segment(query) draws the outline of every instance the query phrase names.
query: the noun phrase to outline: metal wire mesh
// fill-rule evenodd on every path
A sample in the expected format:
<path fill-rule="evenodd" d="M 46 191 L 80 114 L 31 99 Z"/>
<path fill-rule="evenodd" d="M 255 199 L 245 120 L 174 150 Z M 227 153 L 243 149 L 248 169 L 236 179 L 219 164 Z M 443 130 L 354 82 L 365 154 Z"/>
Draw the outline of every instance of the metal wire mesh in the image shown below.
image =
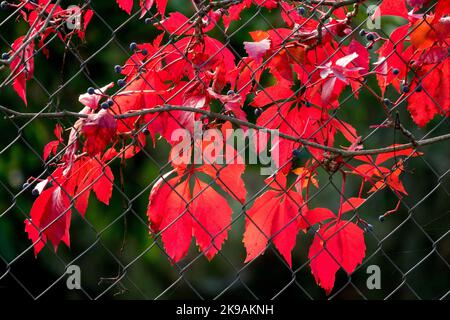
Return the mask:
<path fill-rule="evenodd" d="M 123 164 L 119 155 L 107 162 L 124 177 L 113 181 L 114 196 L 107 208 L 95 203 L 88 210 L 87 216 L 73 215 L 71 249 L 59 248 L 57 253 L 48 245 L 36 259 L 33 254 L 33 246 L 22 231 L 23 220 L 28 218 L 33 198 L 29 189 L 20 189 L 25 177 L 45 178 L 70 145 L 66 145 L 50 160 L 44 161 L 41 151 L 56 121 L 64 128 L 71 128 L 75 118 L 65 111 L 79 112 L 80 108 L 72 101 L 87 87 L 101 88 L 104 80 L 113 77 L 112 66 L 132 57 L 127 43 L 132 40 L 154 40 L 155 25 L 165 33 L 162 48 L 170 47 L 186 60 L 190 58 L 173 43 L 187 34 L 166 30 L 159 15 L 147 13 L 148 20 L 140 19 L 141 10 L 112 19 L 118 9 L 115 5 L 84 1 L 79 7 L 92 9 L 93 16 L 86 45 L 64 40 L 55 35 L 49 37 L 32 55 L 38 59 L 35 73 L 30 81 L 29 109 L 12 108 L 28 115 L 13 114 L 3 109 L 0 170 L 1 197 L 0 234 L 0 295 L 28 296 L 34 299 L 62 294 L 86 299 L 123 298 L 168 299 L 172 298 L 201 299 L 241 298 L 268 299 L 298 298 L 303 299 L 380 299 L 401 298 L 424 299 L 447 299 L 450 293 L 448 180 L 449 166 L 448 141 L 422 148 L 424 155 L 404 159 L 403 179 L 410 195 L 402 197 L 388 188 L 374 191 L 362 206 L 353 211 L 351 221 L 358 221 L 360 214 L 373 224 L 373 229 L 364 232 L 367 248 L 365 260 L 351 275 L 339 271 L 332 294 L 326 297 L 310 276 L 309 259 L 304 249 L 310 240 L 300 240 L 294 253 L 294 267 L 290 267 L 269 240 L 268 252 L 244 265 L 241 233 L 248 212 L 257 197 L 267 190 L 255 168 L 249 168 L 244 177 L 249 193 L 245 203 L 233 206 L 233 215 L 228 242 L 211 262 L 206 261 L 202 252 L 191 250 L 187 258 L 177 263 L 171 262 L 161 242 L 163 230 L 150 236 L 148 222 L 145 213 L 150 189 L 171 167 L 167 145 L 145 148 L 129 163 Z M 273 12 L 256 4 L 246 11 L 246 17 L 227 31 L 220 23 L 215 25 L 214 34 L 225 46 L 217 49 L 217 56 L 226 47 L 239 59 L 243 59 L 242 35 L 254 30 L 277 30 L 279 11 Z M 357 104 L 377 103 L 363 85 L 356 91 L 345 91 L 340 100 L 340 106 L 332 111 L 330 121 L 356 117 L 348 112 L 349 108 L 367 123 L 389 123 L 389 118 L 373 114 L 371 107 Z M 340 197 L 347 198 L 341 189 L 342 178 L 332 170 L 323 170 L 320 187 L 311 194 L 305 204 L 297 203 L 299 210 L 304 206 L 319 206 L 323 203 L 337 203 Z M 404 125 L 409 124 L 417 142 L 448 131 L 448 120 L 444 116 L 421 130 L 414 128 L 404 110 L 409 94 L 391 106 L 391 112 L 399 111 Z M 0 32 L 1 48 L 12 48 L 12 38 L 8 32 L 17 33 L 15 23 L 20 7 L 33 1 L 24 1 L 1 13 Z M 385 130 L 380 126 L 364 132 L 362 143 L 375 146 L 399 143 L 405 139 L 399 129 Z M 340 46 L 333 52 L 329 52 L 327 61 L 331 61 L 347 41 L 366 25 L 370 18 L 365 13 L 352 21 L 353 32 L 335 40 Z M 81 266 L 83 280 L 80 291 L 66 289 L 67 268 L 73 265 Z M 382 272 L 382 288 L 374 291 L 367 288 L 367 268 L 370 264 L 379 266 Z M 176 27 L 178 31 L 204 17 L 202 10 L 186 10 L 185 3 L 173 4 L 169 1 L 170 9 L 188 12 L 188 22 Z M 14 78 L 2 72 L 1 106 L 16 102 L 9 91 Z M 305 83 L 288 99 L 272 102 L 280 109 L 304 90 Z M 47 48 L 64 48 L 47 61 L 41 57 Z M 378 217 L 398 204 L 398 210 L 380 223 Z M 361 1 L 359 11 L 365 11 L 377 1 Z M 266 84 L 256 81 L 256 87 L 270 97 Z M 390 41 L 388 27 L 376 31 Z M 132 140 L 136 142 L 144 126 L 133 132 Z M 209 187 L 220 180 L 221 166 Z M 176 93 L 163 103 L 170 106 L 176 98 Z M 351 181 L 347 190 L 358 190 L 359 186 Z M 295 11 L 305 1 L 292 1 Z M 304 146 L 301 151 L 305 156 L 314 157 Z M 308 79 L 321 68 L 311 71 L 305 70 Z M 194 201 L 186 199 L 186 209 L 182 214 L 189 214 L 188 204 Z M 313 10 L 306 21 L 318 18 Z M 197 76 L 186 84 L 203 80 Z M 445 110 L 435 101 L 436 106 L 445 115 Z M 200 8 L 210 2 L 200 2 L 196 4 Z M 354 100 L 358 93 L 366 100 Z M 104 169 L 92 185 L 105 174 Z M 283 43 L 288 37 L 278 34 Z M 389 23 L 389 27 L 396 26 L 397 20 Z M 291 127 L 297 137 L 303 135 Z M 312 140 L 318 131 L 307 138 Z M 119 89 L 111 98 L 121 93 Z M 60 114 L 51 118 L 50 113 Z M 424 18 L 422 24 L 430 24 Z M 374 64 L 372 71 L 380 67 Z M 393 167 L 390 174 L 399 168 Z M 309 236 L 315 232 L 312 227 Z"/>

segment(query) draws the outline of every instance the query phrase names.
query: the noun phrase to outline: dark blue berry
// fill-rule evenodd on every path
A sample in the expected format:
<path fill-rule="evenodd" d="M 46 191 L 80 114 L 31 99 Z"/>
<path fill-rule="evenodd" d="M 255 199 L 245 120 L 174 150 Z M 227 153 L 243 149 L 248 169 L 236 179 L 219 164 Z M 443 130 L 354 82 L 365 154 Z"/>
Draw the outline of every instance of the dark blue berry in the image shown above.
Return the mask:
<path fill-rule="evenodd" d="M 295 158 L 299 158 L 301 155 L 301 150 L 297 149 L 294 149 L 293 151 L 293 155 Z"/>
<path fill-rule="evenodd" d="M 104 109 L 108 109 L 110 106 L 108 102 L 104 102 L 101 104 L 101 108 Z"/>
<path fill-rule="evenodd" d="M 148 128 L 146 126 L 142 131 L 143 134 L 145 135 L 149 135 L 150 133 Z"/>
<path fill-rule="evenodd" d="M 359 31 L 359 35 L 363 37 L 364 36 L 367 34 L 366 30 L 362 29 Z"/>
<path fill-rule="evenodd" d="M 116 65 L 114 68 L 115 72 L 117 73 L 121 73 L 122 71 L 122 67 L 120 65 Z"/>
<path fill-rule="evenodd" d="M 4 60 L 8 60 L 10 56 L 9 57 L 9 53 L 2 53 L 2 59 Z"/>
<path fill-rule="evenodd" d="M 132 42 L 129 47 L 131 51 L 135 51 L 137 48 L 137 44 L 134 42 Z"/>
<path fill-rule="evenodd" d="M 258 117 L 261 115 L 262 111 L 260 108 L 256 108 L 258 109 L 255 109 L 254 114 Z"/>
<path fill-rule="evenodd" d="M 120 87 L 124 87 L 126 83 L 124 79 L 119 79 L 117 82 L 118 86 Z"/>
<path fill-rule="evenodd" d="M 415 89 L 416 92 L 421 92 L 423 89 L 422 85 L 420 84 L 418 84 Z"/>
<path fill-rule="evenodd" d="M 6 1 L 2 1 L 0 5 L 0 7 L 2 10 L 6 10 L 9 6 L 9 3 Z"/>
<path fill-rule="evenodd" d="M 91 95 L 95 93 L 95 89 L 93 87 L 89 87 L 87 91 L 87 93 Z"/>
<path fill-rule="evenodd" d="M 114 105 L 114 101 L 110 99 L 108 101 L 107 99 L 108 106 L 111 107 Z"/>
<path fill-rule="evenodd" d="M 150 18 L 146 18 L 144 21 L 145 24 L 151 24 L 152 23 L 152 19 Z"/>
<path fill-rule="evenodd" d="M 374 34 L 373 33 L 369 33 L 366 35 L 366 39 L 369 41 L 373 41 L 375 38 Z"/>
<path fill-rule="evenodd" d="M 369 224 L 367 224 L 367 230 L 371 232 L 373 231 L 373 225 Z"/>
<path fill-rule="evenodd" d="M 300 15 L 304 15 L 306 11 L 304 7 L 299 7 L 297 10 L 297 11 Z"/>
<path fill-rule="evenodd" d="M 36 197 L 39 195 L 39 191 L 37 189 L 33 189 L 32 191 L 32 195 Z"/>
<path fill-rule="evenodd" d="M 31 185 L 27 182 L 23 184 L 22 189 L 26 190 L 26 189 Z"/>
<path fill-rule="evenodd" d="M 392 70 L 392 72 L 394 75 L 398 75 L 399 73 L 399 69 L 395 68 Z"/>
<path fill-rule="evenodd" d="M 305 104 L 306 107 L 310 107 L 313 105 L 308 101 L 306 101 Z"/>
<path fill-rule="evenodd" d="M 141 53 L 144 55 L 147 55 L 148 54 L 148 50 L 147 49 L 143 49 Z"/>
<path fill-rule="evenodd" d="M 390 106 L 391 105 L 391 101 L 389 99 L 385 98 L 383 101 L 385 105 Z"/>
<path fill-rule="evenodd" d="M 402 88 L 402 92 L 404 93 L 408 93 L 410 91 L 409 86 L 405 85 L 403 85 Z"/>
<path fill-rule="evenodd" d="M 380 222 L 383 222 L 385 220 L 385 216 L 384 215 L 380 215 L 378 219 L 379 219 Z"/>
<path fill-rule="evenodd" d="M 227 93 L 227 95 L 233 95 L 236 93 L 232 90 L 229 90 Z"/>

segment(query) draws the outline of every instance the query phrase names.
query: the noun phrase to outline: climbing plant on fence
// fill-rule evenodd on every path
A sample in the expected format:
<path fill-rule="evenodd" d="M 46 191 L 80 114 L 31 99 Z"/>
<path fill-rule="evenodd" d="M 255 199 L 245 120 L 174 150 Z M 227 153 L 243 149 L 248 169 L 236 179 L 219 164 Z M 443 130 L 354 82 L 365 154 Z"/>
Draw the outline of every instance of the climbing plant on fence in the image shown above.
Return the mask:
<path fill-rule="evenodd" d="M 67 119 L 71 126 L 55 124 L 53 140 L 41 147 L 47 174 L 28 179 L 23 188 L 37 196 L 23 227 L 37 257 L 47 243 L 56 249 L 63 244 L 70 247 L 70 239 L 79 236 L 71 224 L 72 215 L 85 215 L 93 198 L 107 205 L 120 191 L 113 191 L 114 182 L 126 189 L 127 161 L 151 149 L 159 150 L 163 139 L 172 147 L 166 165 L 148 192 L 148 238 L 160 239 L 169 260 L 175 264 L 186 257 L 194 239 L 196 248 L 210 261 L 221 251 L 235 220 L 232 208 L 240 207 L 245 217 L 243 240 L 246 256 L 241 263 L 251 263 L 273 245 L 289 267 L 293 265 L 292 250 L 305 250 L 313 278 L 329 295 L 333 290 L 336 272 L 341 269 L 350 275 L 366 257 L 365 234 L 374 227 L 366 221 L 370 213 L 358 209 L 375 193 L 392 191 L 399 201 L 388 211 L 378 216 L 380 221 L 395 213 L 408 190 L 401 179 L 409 158 L 425 156 L 423 147 L 448 140 L 450 133 L 417 138 L 413 133 L 416 127 L 425 128 L 433 121 L 447 121 L 450 104 L 450 61 L 449 57 L 450 3 L 446 0 L 385 0 L 378 3 L 361 0 L 316 0 L 302 1 L 260 0 L 184 1 L 192 14 L 187 16 L 178 11 L 168 12 L 166 0 L 111 0 L 111 14 L 127 14 L 159 30 L 129 44 L 130 58 L 110 63 L 121 79 L 89 88 L 66 109 L 36 111 L 28 106 L 33 99 L 26 87 L 40 65 L 34 63 L 37 56 L 51 57 L 53 50 L 47 45 L 56 37 L 65 45 L 85 42 L 96 1 L 84 1 L 77 7 L 61 5 L 61 1 L 38 0 L 34 1 L 3 1 L 0 6 L 14 17 L 0 24 L 26 23 L 26 32 L 4 50 L 1 59 L 2 90 L 14 90 L 23 103 L 12 106 L 1 105 L 0 109 L 9 119 Z M 326 182 L 317 178 L 322 173 L 341 178 L 335 209 L 310 203 Z M 356 125 L 337 114 L 348 97 L 353 100 L 353 106 L 385 120 Z M 259 164 L 267 186 L 255 196 L 248 194 L 242 177 L 248 164 Z M 246 30 L 248 21 L 240 18 L 242 12 L 258 13 L 262 10 L 277 19 L 278 24 L 255 30 Z M 365 127 L 374 131 L 395 131 L 400 143 L 375 145 L 355 128 Z M 251 41 L 244 41 L 238 51 L 229 42 L 230 31 L 249 34 Z M 399 24 L 390 31 L 372 27 L 386 16 L 395 16 Z M 348 179 L 358 179 L 359 191 L 352 195 L 345 191 Z M 402 108 L 408 111 L 414 126 L 407 128 L 399 115 Z M 313 239 L 308 248 L 296 248 L 298 235 Z M 358 102 L 361 94 L 370 95 L 376 103 L 369 106 Z M 360 12 L 369 14 L 361 25 L 354 22 Z M 116 162 L 120 167 L 120 177 L 114 175 L 111 167 Z"/>

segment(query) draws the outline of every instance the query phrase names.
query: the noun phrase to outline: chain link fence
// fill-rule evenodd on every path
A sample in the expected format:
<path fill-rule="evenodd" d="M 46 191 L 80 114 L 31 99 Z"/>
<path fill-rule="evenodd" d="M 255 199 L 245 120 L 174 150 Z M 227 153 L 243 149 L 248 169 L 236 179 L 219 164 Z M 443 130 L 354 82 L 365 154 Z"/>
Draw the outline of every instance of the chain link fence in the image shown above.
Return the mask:
<path fill-rule="evenodd" d="M 363 223 L 366 247 L 365 258 L 352 274 L 338 271 L 333 291 L 328 295 L 316 284 L 312 275 L 307 251 L 317 230 L 315 226 L 297 237 L 292 269 L 274 245 L 270 234 L 266 253 L 246 264 L 242 236 L 249 211 L 256 199 L 268 189 L 257 165 L 248 165 L 243 177 L 247 190 L 245 202 L 232 204 L 233 214 L 227 241 L 210 262 L 192 244 L 187 257 L 175 263 L 166 252 L 160 238 L 171 226 L 158 232 L 151 232 L 146 214 L 150 189 L 171 169 L 170 146 L 161 139 L 144 144 L 140 139 L 145 130 L 156 117 L 138 128 L 129 127 L 131 134 L 128 149 L 143 148 L 127 162 L 119 153 L 106 161 L 114 173 L 113 194 L 108 207 L 92 199 L 84 216 L 78 213 L 72 198 L 71 248 L 60 245 L 57 252 L 48 243 L 35 258 L 33 245 L 23 230 L 23 221 L 30 218 L 30 210 L 35 200 L 34 189 L 37 182 L 48 177 L 73 143 L 67 143 L 55 155 L 44 160 L 42 149 L 51 139 L 54 126 L 59 123 L 64 133 L 70 130 L 79 117 L 78 95 L 88 87 L 102 88 L 105 83 L 119 80 L 119 86 L 108 97 L 116 103 L 121 92 L 119 76 L 114 75 L 114 66 L 137 56 L 128 48 L 130 43 L 152 42 L 162 33 L 160 49 L 144 62 L 149 66 L 159 58 L 158 53 L 167 48 L 177 51 L 176 41 L 189 37 L 198 20 L 215 25 L 210 34 L 224 46 L 216 48 L 219 56 L 225 47 L 240 61 L 247 55 L 242 42 L 250 40 L 249 31 L 273 30 L 280 39 L 280 51 L 285 49 L 294 32 L 277 33 L 283 22 L 281 15 L 299 14 L 305 17 L 304 26 L 329 12 L 328 18 L 344 8 L 352 31 L 338 38 L 322 20 L 321 34 L 331 34 L 338 45 L 333 52 L 327 52 L 323 66 L 340 54 L 347 54 L 343 49 L 354 36 L 362 43 L 373 41 L 366 34 L 372 30 L 381 38 L 392 41 L 389 34 L 403 22 L 396 18 L 382 18 L 377 26 L 372 14 L 379 2 L 375 1 L 336 1 L 339 6 L 323 1 L 286 1 L 290 6 L 278 6 L 270 10 L 259 1 L 243 11 L 241 19 L 232 23 L 227 30 L 220 21 L 208 21 L 210 8 L 223 14 L 242 1 L 169 1 L 167 12 L 182 12 L 187 18 L 182 25 L 166 25 L 155 7 L 141 19 L 142 8 L 127 15 L 112 1 L 55 2 L 62 6 L 76 5 L 83 10 L 93 10 L 84 42 L 71 38 L 71 25 L 59 23 L 60 33 L 52 32 L 32 52 L 35 72 L 27 82 L 28 107 L 24 106 L 11 87 L 17 77 L 29 71 L 10 72 L 6 63 L 1 69 L 0 94 L 2 139 L 0 147 L 0 295 L 33 298 L 60 297 L 90 299 L 110 298 L 167 299 L 448 299 L 450 289 L 449 142 L 443 141 L 421 146 L 422 141 L 448 133 L 448 119 L 439 115 L 425 127 L 419 128 L 413 123 L 406 107 L 410 92 L 388 106 L 390 117 L 383 113 L 372 87 L 377 86 L 374 79 L 356 89 L 342 91 L 338 106 L 330 111 L 330 121 L 355 124 L 365 146 L 380 147 L 409 142 L 420 147 L 421 156 L 408 155 L 402 162 L 401 178 L 408 193 L 405 197 L 389 187 L 388 178 L 399 171 L 397 162 L 385 172 L 378 187 L 361 206 L 353 207 L 349 221 Z M 305 203 L 296 203 L 300 212 L 304 206 L 336 209 L 340 201 L 360 192 L 360 184 L 349 176 L 343 193 L 340 169 L 332 158 L 322 169 L 318 174 L 319 188 L 311 190 Z M 42 5 L 45 1 L 10 1 L 0 13 L 0 49 L 11 53 L 14 39 L 26 33 L 25 40 L 33 37 L 18 17 L 25 5 Z M 303 93 L 309 82 L 298 85 L 293 97 L 270 101 L 279 111 Z M 271 83 L 263 76 L 257 80 L 255 68 L 249 82 L 270 98 L 274 93 L 267 90 Z M 316 156 L 309 148 L 302 146 L 281 167 Z M 223 103 L 216 106 L 222 120 L 240 119 Z M 101 178 L 110 178 L 104 167 L 86 187 L 86 193 Z M 392 46 L 397 45 L 423 24 L 433 27 L 429 20 L 423 19 Z M 246 104 L 243 110 L 251 123 L 255 123 L 254 108 Z M 177 105 L 177 92 L 170 97 L 163 96 L 164 105 Z M 306 80 L 321 72 L 320 65 L 313 70 L 304 70 Z M 379 273 L 382 286 L 370 287 L 369 281 Z M 225 168 L 216 168 L 217 172 L 207 188 L 220 181 L 220 173 Z M 79 272 L 82 284 L 70 286 L 71 280 Z M 74 11 L 72 26 L 85 20 Z M 358 164 L 358 158 L 351 157 L 346 161 L 355 168 Z M 375 40 L 369 54 L 373 56 L 379 47 Z M 445 115 L 447 111 L 434 99 L 435 106 Z M 372 73 L 380 69 L 380 64 L 371 63 Z M 435 4 L 432 0 L 425 11 L 433 12 Z M 403 61 L 409 72 L 415 72 L 408 61 Z M 177 52 L 185 60 L 192 59 L 184 52 Z M 294 130 L 294 137 L 304 136 Z M 288 194 L 289 189 L 283 186 L 283 193 Z M 248 152 L 249 144 L 240 151 Z M 185 199 L 187 207 L 193 200 Z M 150 87 L 155 84 L 143 79 Z M 139 72 L 137 78 L 126 82 L 139 81 Z M 266 61 L 258 68 L 264 69 Z"/>

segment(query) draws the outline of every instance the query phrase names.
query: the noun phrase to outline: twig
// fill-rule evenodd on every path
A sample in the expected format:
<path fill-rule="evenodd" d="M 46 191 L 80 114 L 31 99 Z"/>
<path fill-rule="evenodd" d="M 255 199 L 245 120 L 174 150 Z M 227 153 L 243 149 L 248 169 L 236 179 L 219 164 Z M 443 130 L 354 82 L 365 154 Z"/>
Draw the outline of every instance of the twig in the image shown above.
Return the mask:
<path fill-rule="evenodd" d="M 411 148 L 415 149 L 424 146 L 448 140 L 450 140 L 450 134 L 447 134 L 400 145 L 374 149 L 360 150 L 356 150 L 352 151 L 323 145 L 306 139 L 289 135 L 270 129 L 230 116 L 205 110 L 183 106 L 164 105 L 164 106 L 154 108 L 128 112 L 114 116 L 117 120 L 140 116 L 148 114 L 176 111 L 183 111 L 197 113 L 204 115 L 208 117 L 230 122 L 241 127 L 246 127 L 259 130 L 265 132 L 274 132 L 282 138 L 301 143 L 306 146 L 315 148 L 330 152 L 345 157 L 351 157 L 363 155 L 375 155 L 403 150 Z M 87 118 L 89 115 L 66 111 L 47 113 L 23 113 L 12 110 L 0 105 L 0 110 L 12 118 L 63 118 L 68 117 L 83 118 Z"/>
<path fill-rule="evenodd" d="M 89 116 L 86 114 L 81 114 L 76 112 L 66 111 L 66 110 L 58 112 L 38 113 L 24 113 L 13 110 L 0 105 L 0 110 L 4 112 L 5 114 L 9 115 L 9 118 L 42 118 L 57 119 L 70 117 L 81 118 L 86 118 Z"/>
<path fill-rule="evenodd" d="M 329 1 L 311 0 L 306 2 L 309 4 L 322 5 L 330 7 L 328 11 L 320 18 L 316 31 L 317 35 L 316 40 L 313 44 L 308 47 L 308 51 L 314 48 L 322 42 L 323 32 L 324 23 L 329 19 L 335 10 L 342 7 L 350 5 L 354 5 L 355 10 L 354 14 L 356 14 L 357 6 L 367 0 L 343 0 L 339 2 L 333 1 Z M 352 17 L 352 15 L 347 15 L 347 24 Z"/>

